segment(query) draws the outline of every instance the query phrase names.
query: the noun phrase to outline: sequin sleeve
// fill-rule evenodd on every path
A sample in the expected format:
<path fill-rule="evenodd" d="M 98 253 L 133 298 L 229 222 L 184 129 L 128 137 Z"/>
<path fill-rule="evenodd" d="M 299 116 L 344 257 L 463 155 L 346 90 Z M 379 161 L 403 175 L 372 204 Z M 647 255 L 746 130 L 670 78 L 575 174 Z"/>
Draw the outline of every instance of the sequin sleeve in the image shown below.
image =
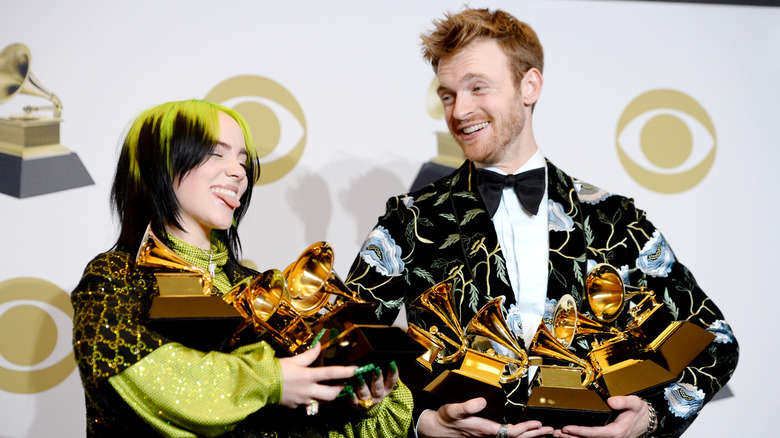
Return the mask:
<path fill-rule="evenodd" d="M 353 414 L 355 418 L 351 418 L 340 427 L 334 426 L 328 433 L 329 438 L 344 437 L 350 438 L 357 437 L 374 437 L 383 438 L 407 436 L 412 417 L 413 399 L 410 390 L 399 380 L 393 390 L 380 404 L 373 407 L 365 414 Z"/>
<path fill-rule="evenodd" d="M 109 252 L 95 257 L 86 267 L 81 280 L 71 296 L 74 312 L 74 352 L 86 391 L 95 391 L 103 380 L 121 372 L 167 342 L 165 338 L 150 330 L 145 325 L 152 296 L 157 292 L 153 277 L 135 269 L 132 256 L 124 252 Z"/>
<path fill-rule="evenodd" d="M 278 405 L 281 397 L 281 368 L 272 348 L 265 341 L 239 348 L 230 353 L 206 352 L 191 349 L 177 343 L 166 344 L 120 374 L 109 379 L 111 386 L 144 420 L 163 435 L 187 437 L 206 436 L 216 436 L 232 429 L 249 415 L 269 404 Z"/>

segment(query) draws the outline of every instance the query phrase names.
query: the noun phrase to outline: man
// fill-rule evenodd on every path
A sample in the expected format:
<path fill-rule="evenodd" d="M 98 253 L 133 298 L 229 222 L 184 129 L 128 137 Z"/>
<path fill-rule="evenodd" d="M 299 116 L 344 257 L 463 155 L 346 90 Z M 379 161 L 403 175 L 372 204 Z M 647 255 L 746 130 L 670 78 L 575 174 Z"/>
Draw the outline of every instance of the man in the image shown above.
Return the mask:
<path fill-rule="evenodd" d="M 463 327 L 488 300 L 503 295 L 507 322 L 526 346 L 542 320 L 550 321 L 551 310 L 564 294 L 572 294 L 581 310 L 586 272 L 597 263 L 608 263 L 618 268 L 627 285 L 645 285 L 656 293 L 674 320 L 688 320 L 716 334 L 715 340 L 680 374 L 679 380 L 636 395 L 610 397 L 607 404 L 617 413 L 609 424 L 601 427 L 566 426 L 557 430 L 532 421 L 507 426 L 478 416 L 487 403 L 482 398 L 430 408 L 421 414 L 416 426 L 419 436 L 520 436 L 597 437 L 678 436 L 689 426 L 705 403 L 727 382 L 737 365 L 738 344 L 719 310 L 698 286 L 690 272 L 678 262 L 663 237 L 630 200 L 574 179 L 544 159 L 535 141 L 532 125 L 532 111 L 542 89 L 543 52 L 534 30 L 503 11 L 467 10 L 436 22 L 433 30 L 422 36 L 425 58 L 431 63 L 439 81 L 438 93 L 444 106 L 448 126 L 468 160 L 455 172 L 415 192 L 389 199 L 386 212 L 367 239 L 348 276 L 348 284 L 364 298 L 379 302 L 377 315 L 382 322 L 392 323 L 402 303 L 407 303 L 408 320 L 426 328 L 437 323 L 408 305 L 429 287 L 444 280 L 452 280 L 455 311 Z M 501 178 L 497 174 L 537 183 L 518 189 L 518 193 L 537 199 L 528 200 L 500 181 L 494 194 L 480 184 Z"/>

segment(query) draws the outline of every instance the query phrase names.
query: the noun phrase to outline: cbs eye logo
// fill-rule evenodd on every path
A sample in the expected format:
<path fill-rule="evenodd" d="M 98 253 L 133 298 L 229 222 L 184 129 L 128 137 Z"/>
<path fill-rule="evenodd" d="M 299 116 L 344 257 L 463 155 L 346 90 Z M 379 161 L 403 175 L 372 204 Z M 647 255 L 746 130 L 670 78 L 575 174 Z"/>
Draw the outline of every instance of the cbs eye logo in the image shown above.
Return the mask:
<path fill-rule="evenodd" d="M 281 178 L 292 170 L 301 158 L 306 144 L 307 134 L 305 118 L 302 109 L 293 95 L 280 84 L 270 79 L 258 76 L 244 75 L 227 79 L 216 86 L 204 98 L 229 107 L 240 113 L 246 120 L 251 131 L 262 169 L 258 184 L 268 184 Z"/>
<path fill-rule="evenodd" d="M 711 168 L 716 154 L 716 136 L 712 121 L 702 106 L 688 95 L 674 90 L 660 89 L 642 94 L 629 104 L 622 114 L 617 127 L 617 149 L 619 158 L 624 167 L 636 182 L 649 189 L 661 193 L 678 193 L 690 189 L 703 180 Z"/>
<path fill-rule="evenodd" d="M 57 286 L 44 280 L 35 278 L 16 278 L 0 282 L 0 390 L 18 394 L 29 394 L 41 392 L 54 387 L 66 379 L 76 367 L 72 351 L 72 323 L 73 311 L 68 294 Z"/>

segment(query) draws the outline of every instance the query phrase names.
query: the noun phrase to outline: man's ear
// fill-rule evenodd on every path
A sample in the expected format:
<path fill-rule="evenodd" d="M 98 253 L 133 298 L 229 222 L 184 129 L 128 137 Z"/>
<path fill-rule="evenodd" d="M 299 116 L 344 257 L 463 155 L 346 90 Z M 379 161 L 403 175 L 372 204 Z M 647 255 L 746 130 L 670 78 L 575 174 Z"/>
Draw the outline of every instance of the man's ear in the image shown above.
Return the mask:
<path fill-rule="evenodd" d="M 530 68 L 525 74 L 521 82 L 521 91 L 523 95 L 524 104 L 530 106 L 536 103 L 541 93 L 543 82 L 542 74 L 537 68 Z"/>

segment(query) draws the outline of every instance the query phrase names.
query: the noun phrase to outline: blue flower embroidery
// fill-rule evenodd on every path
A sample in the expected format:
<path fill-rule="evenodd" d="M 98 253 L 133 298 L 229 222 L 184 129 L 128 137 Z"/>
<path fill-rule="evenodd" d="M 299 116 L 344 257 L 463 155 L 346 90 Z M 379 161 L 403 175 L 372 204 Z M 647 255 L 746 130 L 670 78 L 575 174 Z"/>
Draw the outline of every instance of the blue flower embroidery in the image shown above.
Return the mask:
<path fill-rule="evenodd" d="M 401 199 L 402 202 L 406 208 L 411 208 L 414 204 L 414 198 L 410 196 L 403 196 Z"/>
<path fill-rule="evenodd" d="M 675 257 L 671 249 L 668 245 L 665 239 L 657 229 L 651 238 L 644 246 L 640 252 L 636 264 L 639 269 L 646 274 L 656 277 L 666 277 L 671 270 L 671 266 L 675 261 Z"/>
<path fill-rule="evenodd" d="M 731 328 L 729 324 L 724 320 L 716 320 L 706 329 L 716 335 L 714 342 L 721 343 L 730 343 L 734 341 L 734 336 Z"/>
<path fill-rule="evenodd" d="M 574 231 L 574 222 L 572 218 L 565 213 L 562 205 L 552 200 L 548 200 L 549 218 L 549 229 L 552 231 Z"/>
<path fill-rule="evenodd" d="M 628 265 L 622 265 L 618 270 L 622 280 L 625 285 L 629 285 L 630 283 L 630 278 Z"/>
<path fill-rule="evenodd" d="M 511 304 L 508 312 L 505 319 L 510 330 L 519 338 L 523 338 L 523 331 L 520 311 L 519 307 L 515 304 Z"/>
<path fill-rule="evenodd" d="M 609 197 L 611 193 L 605 190 L 588 184 L 583 182 L 577 186 L 577 194 L 580 201 L 584 203 L 591 204 L 596 204 Z"/>
<path fill-rule="evenodd" d="M 390 235 L 387 229 L 381 226 L 377 226 L 368 236 L 363 245 L 360 255 L 363 261 L 375 268 L 377 272 L 385 276 L 399 276 L 404 269 L 404 263 L 401 259 L 401 249 Z"/>
<path fill-rule="evenodd" d="M 664 396 L 668 403 L 669 409 L 676 417 L 686 419 L 700 411 L 703 406 L 703 402 L 705 394 L 702 390 L 693 385 L 686 383 L 675 382 L 664 390 Z"/>

